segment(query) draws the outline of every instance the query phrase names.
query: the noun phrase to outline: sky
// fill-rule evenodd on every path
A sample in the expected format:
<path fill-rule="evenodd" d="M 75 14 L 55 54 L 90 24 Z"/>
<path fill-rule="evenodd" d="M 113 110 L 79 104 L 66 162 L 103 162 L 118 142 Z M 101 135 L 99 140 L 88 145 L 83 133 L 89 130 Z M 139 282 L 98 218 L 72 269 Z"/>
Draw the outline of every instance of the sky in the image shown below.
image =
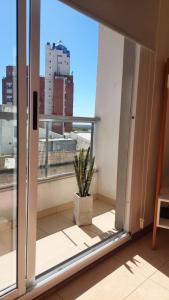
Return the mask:
<path fill-rule="evenodd" d="M 61 40 L 66 47 L 70 50 L 71 72 L 73 72 L 74 78 L 74 115 L 79 116 L 93 116 L 95 108 L 96 82 L 98 51 L 98 35 L 99 23 L 76 11 L 64 4 L 56 0 L 41 0 L 41 22 L 40 45 L 40 75 L 45 75 L 45 44 L 48 42 L 52 43 Z M 1 3 L 0 18 L 0 33 L 1 37 L 0 46 L 0 102 L 2 101 L 1 80 L 5 73 L 5 65 L 12 64 L 15 62 L 16 41 L 15 26 L 15 0 L 6 0 Z M 8 17 L 8 23 L 6 21 Z"/>
<path fill-rule="evenodd" d="M 0 62 L 0 103 L 2 103 L 2 77 L 4 77 L 5 73 L 5 66 L 10 64 L 12 65 L 16 65 L 16 0 L 6 0 L 0 2 L 1 7 L 0 10 Z"/>

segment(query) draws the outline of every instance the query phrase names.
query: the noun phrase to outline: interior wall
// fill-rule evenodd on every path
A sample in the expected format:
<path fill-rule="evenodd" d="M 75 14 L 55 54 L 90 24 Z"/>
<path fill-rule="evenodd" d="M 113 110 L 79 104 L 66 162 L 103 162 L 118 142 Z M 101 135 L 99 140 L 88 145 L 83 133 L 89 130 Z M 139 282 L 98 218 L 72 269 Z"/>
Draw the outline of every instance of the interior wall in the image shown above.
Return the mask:
<path fill-rule="evenodd" d="M 161 42 L 160 42 L 163 47 L 161 47 L 160 52 L 162 57 L 164 56 L 167 58 L 169 58 L 169 30 L 167 22 L 168 19 L 169 21 L 169 2 L 166 3 L 162 2 L 162 10 L 163 8 L 165 19 L 164 17 L 162 21 L 163 23 L 163 27 L 164 27 L 167 34 L 167 39 L 166 37 L 162 31 L 160 38 L 161 40 Z M 169 133 L 168 135 L 169 129 L 169 104 L 168 102 L 167 113 L 166 123 L 165 142 L 164 152 L 163 171 L 163 178 L 162 185 L 169 185 Z M 160 64 L 159 67 L 160 69 Z"/>
<path fill-rule="evenodd" d="M 89 0 L 63 0 L 61 1 L 67 3 L 71 6 L 87 14 L 92 17 L 96 18 L 97 20 L 110 27 L 118 32 L 143 45 L 154 50 L 156 45 L 156 34 L 158 19 L 159 0 L 117 0 L 111 0 L 107 1 L 97 0 L 93 1 Z"/>
<path fill-rule="evenodd" d="M 145 218 L 145 225 L 149 224 L 150 220 L 145 215 L 148 211 L 148 205 L 151 211 L 154 209 L 152 203 L 153 199 L 153 194 L 149 200 L 147 193 L 147 187 L 149 156 L 150 137 L 151 123 L 152 106 L 153 100 L 153 95 L 152 91 L 154 82 L 153 73 L 154 63 L 153 59 L 155 54 L 141 47 L 140 54 L 140 62 L 138 79 L 137 98 L 137 102 L 135 120 L 135 132 L 134 143 L 133 166 L 132 179 L 131 202 L 131 214 L 130 218 L 131 224 L 131 231 L 136 231 L 140 229 L 140 218 Z"/>
<path fill-rule="evenodd" d="M 96 92 L 96 98 L 95 115 L 101 118 L 96 127 L 95 144 L 96 165 L 98 169 L 97 193 L 116 200 L 117 180 L 118 148 L 119 140 L 120 113 L 121 103 L 122 78 L 123 70 L 123 59 L 124 41 L 124 37 L 108 28 L 100 24 L 98 55 L 97 85 Z"/>
<path fill-rule="evenodd" d="M 162 185 L 163 186 L 169 186 L 169 133 L 168 135 L 169 129 L 169 106 L 168 104 L 167 111 L 166 123 L 165 142 L 164 151 L 163 168 Z"/>
<path fill-rule="evenodd" d="M 137 60 L 139 48 L 136 44 L 130 40 L 125 38 L 124 43 L 123 71 L 122 78 L 121 103 L 119 135 L 118 150 L 117 181 L 117 186 L 116 209 L 116 218 L 115 222 L 118 229 L 124 229 L 125 219 L 126 204 L 128 200 L 128 187 L 129 177 L 132 177 L 129 173 L 129 167 L 132 162 L 131 152 L 132 146 L 131 136 L 133 128 L 133 124 L 134 120 L 133 118 L 134 96 L 134 92 L 137 87 L 136 75 L 137 65 L 138 64 Z"/>
<path fill-rule="evenodd" d="M 133 232 L 140 230 L 139 221 L 140 216 L 145 220 L 144 224 L 145 226 L 153 222 L 156 181 L 157 157 L 159 143 L 160 121 L 162 105 L 163 80 L 165 63 L 169 55 L 169 28 L 168 24 L 169 14 L 169 0 L 160 0 L 159 20 L 157 36 L 156 50 L 154 54 L 145 49 L 142 49 L 140 68 L 138 93 L 137 118 L 135 133 L 135 148 L 134 155 L 132 191 L 131 221 L 130 230 Z"/>

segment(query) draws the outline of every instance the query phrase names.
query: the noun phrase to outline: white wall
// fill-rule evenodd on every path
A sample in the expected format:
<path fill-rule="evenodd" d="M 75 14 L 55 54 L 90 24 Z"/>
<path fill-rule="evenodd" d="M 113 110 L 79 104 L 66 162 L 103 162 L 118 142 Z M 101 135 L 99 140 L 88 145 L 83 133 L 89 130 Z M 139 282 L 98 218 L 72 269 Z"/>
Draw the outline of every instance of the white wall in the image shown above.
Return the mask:
<path fill-rule="evenodd" d="M 114 199 L 116 199 L 117 172 L 118 152 L 119 125 L 120 121 L 121 94 L 122 84 L 123 60 L 124 37 L 102 25 L 100 26 L 99 41 L 98 66 L 97 81 L 95 116 L 101 117 L 101 121 L 97 124 L 95 145 L 96 161 L 96 165 L 98 169 L 98 193 Z"/>
<path fill-rule="evenodd" d="M 38 182 L 38 190 L 37 211 L 39 212 L 49 208 L 56 207 L 60 205 L 68 203 L 73 201 L 73 197 L 75 192 L 77 192 L 77 185 L 75 176 L 65 178 L 56 178 L 52 180 Z M 16 189 L 8 188 L 9 189 L 0 190 L 0 217 L 3 217 L 9 220 L 13 219 L 16 211 Z M 93 195 L 97 193 L 96 187 L 97 189 L 97 173 L 95 173 L 92 182 L 90 191 Z"/>
<path fill-rule="evenodd" d="M 58 179 L 56 180 L 52 180 L 44 182 L 38 184 L 38 203 L 37 201 L 38 208 L 38 212 L 43 210 L 46 209 L 58 206 L 73 201 L 73 197 L 74 195 L 78 190 L 75 176 L 70 177 Z M 97 173 L 95 173 L 93 177 L 91 188 L 91 192 L 92 194 L 96 194 Z"/>

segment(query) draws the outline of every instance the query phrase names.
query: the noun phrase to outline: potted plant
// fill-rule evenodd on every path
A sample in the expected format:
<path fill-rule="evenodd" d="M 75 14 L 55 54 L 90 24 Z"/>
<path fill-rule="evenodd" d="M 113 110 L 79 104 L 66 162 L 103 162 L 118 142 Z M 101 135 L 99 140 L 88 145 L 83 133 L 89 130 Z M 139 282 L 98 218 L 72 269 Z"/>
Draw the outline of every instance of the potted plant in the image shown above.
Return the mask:
<path fill-rule="evenodd" d="M 89 191 L 94 171 L 94 165 L 95 157 L 91 157 L 90 150 L 90 146 L 87 150 L 87 152 L 86 153 L 84 149 L 81 149 L 79 155 L 74 156 L 74 166 L 76 177 L 79 192 L 74 194 L 74 219 L 76 223 L 78 226 L 83 225 L 87 225 L 92 223 L 93 201 L 93 196 L 89 194 Z"/>

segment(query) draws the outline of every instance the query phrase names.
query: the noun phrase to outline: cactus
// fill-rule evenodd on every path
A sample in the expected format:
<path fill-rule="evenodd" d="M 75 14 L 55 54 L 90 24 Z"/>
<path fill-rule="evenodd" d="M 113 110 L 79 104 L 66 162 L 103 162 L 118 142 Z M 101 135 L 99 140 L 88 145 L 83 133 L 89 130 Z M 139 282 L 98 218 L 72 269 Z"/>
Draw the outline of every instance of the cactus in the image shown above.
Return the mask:
<path fill-rule="evenodd" d="M 89 195 L 89 190 L 94 171 L 94 165 L 95 157 L 91 158 L 90 155 L 90 147 L 88 147 L 86 154 L 84 149 L 81 149 L 79 155 L 75 155 L 74 160 L 74 166 L 76 177 L 77 182 L 79 191 L 78 194 L 81 197 L 85 197 Z"/>

